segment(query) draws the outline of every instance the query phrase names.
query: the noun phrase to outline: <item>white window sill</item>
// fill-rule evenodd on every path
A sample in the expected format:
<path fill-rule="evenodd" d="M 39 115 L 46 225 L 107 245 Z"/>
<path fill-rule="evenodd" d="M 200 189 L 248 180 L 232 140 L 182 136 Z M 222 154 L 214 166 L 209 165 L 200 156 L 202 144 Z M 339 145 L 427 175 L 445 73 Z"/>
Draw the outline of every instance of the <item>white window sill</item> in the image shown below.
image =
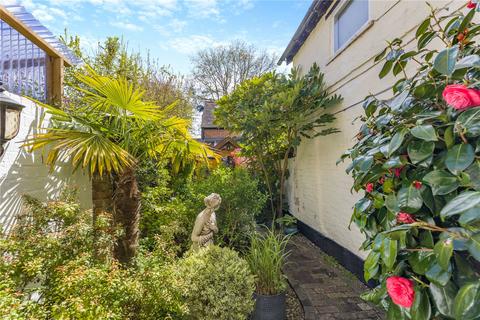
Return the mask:
<path fill-rule="evenodd" d="M 328 65 L 333 61 L 343 52 L 354 42 L 361 36 L 374 24 L 374 20 L 369 20 L 339 49 L 332 55 L 326 64 L 327 65 Z"/>

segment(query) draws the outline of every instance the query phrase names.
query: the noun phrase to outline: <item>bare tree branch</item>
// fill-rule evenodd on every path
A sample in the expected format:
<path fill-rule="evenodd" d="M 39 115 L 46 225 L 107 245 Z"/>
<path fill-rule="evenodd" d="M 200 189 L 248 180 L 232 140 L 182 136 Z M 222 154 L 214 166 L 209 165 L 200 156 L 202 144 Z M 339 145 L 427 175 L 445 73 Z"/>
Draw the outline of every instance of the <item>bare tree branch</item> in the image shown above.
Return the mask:
<path fill-rule="evenodd" d="M 257 50 L 257 48 L 242 41 L 237 40 L 226 46 L 205 49 L 198 52 L 191 58 L 193 65 L 192 75 L 195 82 L 199 89 L 199 95 L 204 98 L 217 100 L 233 91 L 242 82 L 255 76 L 259 76 L 275 68 L 277 57 L 264 51 Z"/>

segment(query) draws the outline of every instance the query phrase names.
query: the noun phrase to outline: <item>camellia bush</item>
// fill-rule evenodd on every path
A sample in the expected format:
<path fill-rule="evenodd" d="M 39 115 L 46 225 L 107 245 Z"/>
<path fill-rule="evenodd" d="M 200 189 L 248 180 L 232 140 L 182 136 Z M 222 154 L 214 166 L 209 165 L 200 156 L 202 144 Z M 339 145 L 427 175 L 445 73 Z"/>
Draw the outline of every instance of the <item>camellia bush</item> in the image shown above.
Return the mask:
<path fill-rule="evenodd" d="M 394 97 L 388 100 L 380 100 L 372 96 L 368 97 L 363 105 L 365 113 L 357 142 L 343 157 L 353 160 L 346 171 L 354 177 L 353 190 L 366 193 L 355 205 L 352 220 L 367 237 L 361 248 L 370 251 L 364 267 L 365 280 L 374 279 L 379 286 L 363 295 L 364 299 L 378 304 L 387 309 L 387 319 L 480 319 L 480 97 L 480 50 L 476 41 L 480 32 L 480 25 L 473 23 L 479 5 L 474 1 L 468 3 L 466 13 L 439 11 L 433 8 L 430 15 L 416 30 L 416 46 L 404 45 L 400 38 L 389 43 L 387 48 L 375 58 L 375 62 L 383 62 L 380 79 L 391 73 L 400 79 L 392 86 Z M 430 43 L 436 43 L 437 50 L 431 49 Z"/>

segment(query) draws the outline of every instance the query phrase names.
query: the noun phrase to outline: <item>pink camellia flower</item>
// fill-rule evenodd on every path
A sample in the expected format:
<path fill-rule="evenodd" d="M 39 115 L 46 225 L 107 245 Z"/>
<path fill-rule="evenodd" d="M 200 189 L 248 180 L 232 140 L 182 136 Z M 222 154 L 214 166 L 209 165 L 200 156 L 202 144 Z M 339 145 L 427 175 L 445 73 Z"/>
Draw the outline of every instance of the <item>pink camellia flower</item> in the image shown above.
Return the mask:
<path fill-rule="evenodd" d="M 383 175 L 378 181 L 379 184 L 383 185 L 385 181 L 385 177 Z"/>
<path fill-rule="evenodd" d="M 461 111 L 476 106 L 480 106 L 480 90 L 468 88 L 466 86 L 458 84 L 454 84 L 446 86 L 442 94 L 445 101 L 455 109 Z"/>
<path fill-rule="evenodd" d="M 371 193 L 374 189 L 374 187 L 373 183 L 367 183 L 365 187 L 365 189 L 367 193 Z"/>
<path fill-rule="evenodd" d="M 421 189 L 422 187 L 422 182 L 416 180 L 414 181 L 413 182 L 413 186 L 417 189 Z"/>
<path fill-rule="evenodd" d="M 396 219 L 397 223 L 402 224 L 410 224 L 415 222 L 416 221 L 412 215 L 408 213 L 400 212 L 396 215 Z"/>
<path fill-rule="evenodd" d="M 396 168 L 394 169 L 394 173 L 395 177 L 398 177 L 396 178 L 400 177 L 401 173 L 403 169 L 403 167 L 399 167 L 401 168 Z"/>
<path fill-rule="evenodd" d="M 471 9 L 476 8 L 476 6 L 477 4 L 470 0 L 469 2 L 468 0 L 467 8 Z"/>
<path fill-rule="evenodd" d="M 387 291 L 390 297 L 394 303 L 398 305 L 406 308 L 410 308 L 413 304 L 415 297 L 414 285 L 413 281 L 403 277 L 395 276 L 387 278 L 386 283 Z"/>

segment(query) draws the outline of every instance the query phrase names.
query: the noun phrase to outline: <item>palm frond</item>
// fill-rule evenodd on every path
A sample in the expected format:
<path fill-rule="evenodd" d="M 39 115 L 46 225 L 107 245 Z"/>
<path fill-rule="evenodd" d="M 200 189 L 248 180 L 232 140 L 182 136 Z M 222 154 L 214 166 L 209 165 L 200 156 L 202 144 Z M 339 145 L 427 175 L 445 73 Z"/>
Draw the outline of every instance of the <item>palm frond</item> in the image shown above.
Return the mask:
<path fill-rule="evenodd" d="M 46 163 L 52 167 L 60 160 L 66 161 L 70 160 L 75 170 L 79 168 L 87 169 L 91 174 L 97 172 L 101 174 L 106 173 L 119 172 L 123 169 L 131 166 L 135 163 L 135 159 L 132 155 L 112 141 L 106 138 L 101 134 L 93 132 L 77 131 L 73 129 L 65 129 L 49 128 L 46 133 L 38 134 L 31 138 L 25 141 L 23 146 L 28 148 L 32 151 L 41 149 L 47 152 L 47 158 Z"/>
<path fill-rule="evenodd" d="M 161 109 L 152 102 L 144 102 L 142 99 L 144 95 L 145 91 L 141 89 L 135 89 L 133 85 L 124 78 L 116 78 L 101 76 L 96 73 L 92 68 L 86 67 L 86 73 L 78 73 L 74 76 L 86 87 L 80 86 L 73 87 L 84 94 L 82 99 L 87 108 L 97 108 L 108 114 L 120 116 L 129 116 L 145 120 L 153 120 L 160 119 L 162 115 Z"/>

